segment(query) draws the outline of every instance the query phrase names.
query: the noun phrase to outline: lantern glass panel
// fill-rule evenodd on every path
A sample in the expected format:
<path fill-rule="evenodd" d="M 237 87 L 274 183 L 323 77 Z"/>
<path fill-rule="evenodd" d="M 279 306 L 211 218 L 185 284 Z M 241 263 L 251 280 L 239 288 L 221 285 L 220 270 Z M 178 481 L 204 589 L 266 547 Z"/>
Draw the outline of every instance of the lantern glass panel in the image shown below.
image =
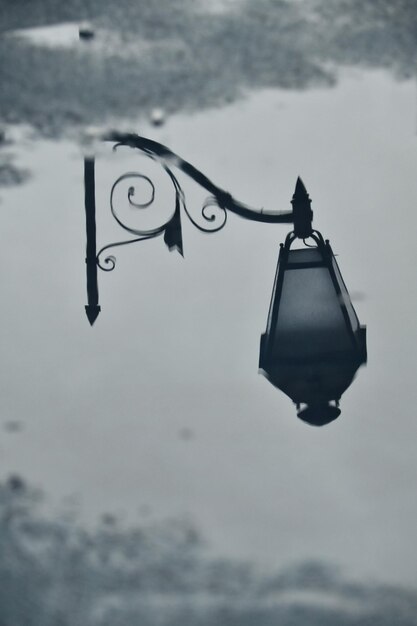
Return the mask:
<path fill-rule="evenodd" d="M 360 327 L 360 324 L 358 318 L 354 309 L 349 295 L 345 284 L 340 272 L 338 265 L 334 256 L 332 258 L 332 265 L 335 276 L 341 291 L 340 298 L 346 309 L 353 332 L 356 333 Z"/>
<path fill-rule="evenodd" d="M 278 313 L 272 339 L 272 357 L 297 359 L 308 358 L 319 358 L 327 353 L 349 353 L 352 349 L 352 341 L 342 309 L 342 303 L 328 267 L 324 263 L 321 251 L 316 248 L 308 249 L 290 250 L 283 276 Z"/>

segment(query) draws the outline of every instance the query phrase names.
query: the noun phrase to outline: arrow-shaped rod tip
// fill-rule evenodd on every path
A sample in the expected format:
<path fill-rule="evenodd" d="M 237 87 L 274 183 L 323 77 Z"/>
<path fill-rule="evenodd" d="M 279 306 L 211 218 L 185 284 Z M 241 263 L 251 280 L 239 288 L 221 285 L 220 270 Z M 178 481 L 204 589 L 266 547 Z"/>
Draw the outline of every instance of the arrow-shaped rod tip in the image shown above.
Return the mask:
<path fill-rule="evenodd" d="M 102 308 L 98 305 L 86 305 L 85 308 L 86 314 L 90 324 L 92 327 Z"/>

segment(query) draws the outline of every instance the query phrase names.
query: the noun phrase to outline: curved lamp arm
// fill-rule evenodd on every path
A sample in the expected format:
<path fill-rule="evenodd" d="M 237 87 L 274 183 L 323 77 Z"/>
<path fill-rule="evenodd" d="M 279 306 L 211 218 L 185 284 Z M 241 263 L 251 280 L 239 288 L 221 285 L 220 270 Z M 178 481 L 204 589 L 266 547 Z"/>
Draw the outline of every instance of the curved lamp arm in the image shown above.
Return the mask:
<path fill-rule="evenodd" d="M 183 159 L 164 145 L 153 140 L 131 133 L 123 133 L 116 131 L 111 131 L 102 137 L 102 140 L 116 143 L 116 146 L 122 145 L 136 148 L 151 156 L 156 156 L 167 163 L 176 167 L 215 197 L 219 206 L 238 215 L 243 218 L 255 221 L 270 223 L 293 223 L 293 211 L 269 212 L 254 209 L 245 204 L 234 199 L 231 194 L 222 189 L 216 185 L 206 176 L 189 162 Z"/>
<path fill-rule="evenodd" d="M 137 173 L 126 174 L 118 179 L 113 185 L 110 198 L 110 205 L 113 216 L 120 226 L 131 234 L 135 238 L 104 245 L 97 254 L 96 242 L 94 157 L 86 157 L 84 161 L 84 176 L 87 246 L 86 251 L 87 286 L 88 303 L 86 307 L 87 316 L 92 326 L 100 311 L 98 292 L 97 267 L 108 272 L 115 268 L 115 257 L 110 255 L 101 262 L 100 255 L 111 248 L 155 237 L 163 233 L 165 242 L 170 250 L 175 248 L 183 254 L 181 220 L 181 207 L 196 227 L 205 232 L 216 232 L 225 226 L 228 211 L 248 220 L 266 223 L 294 223 L 294 237 L 304 238 L 309 237 L 312 231 L 312 217 L 311 202 L 302 180 L 298 177 L 290 211 L 270 212 L 254 209 L 234 199 L 231 194 L 216 185 L 198 169 L 162 144 L 136 134 L 111 131 L 99 135 L 99 139 L 115 143 L 114 149 L 120 146 L 127 146 L 138 149 L 149 157 L 158 161 L 170 178 L 175 190 L 175 211 L 166 223 L 150 231 L 142 231 L 130 228 L 118 218 L 113 202 L 113 193 L 116 186 L 124 179 L 133 177 L 145 179 L 151 187 L 151 200 L 141 204 L 133 201 L 134 187 L 129 187 L 128 200 L 132 207 L 144 208 L 152 204 L 155 189 L 151 180 L 147 177 Z M 203 207 L 202 216 L 206 223 L 211 223 L 211 227 L 207 228 L 195 221 L 187 208 L 183 191 L 171 167 L 178 169 L 211 194 L 212 198 Z M 218 215 L 213 211 L 208 210 L 214 203 L 223 215 L 219 226 L 216 222 Z"/>

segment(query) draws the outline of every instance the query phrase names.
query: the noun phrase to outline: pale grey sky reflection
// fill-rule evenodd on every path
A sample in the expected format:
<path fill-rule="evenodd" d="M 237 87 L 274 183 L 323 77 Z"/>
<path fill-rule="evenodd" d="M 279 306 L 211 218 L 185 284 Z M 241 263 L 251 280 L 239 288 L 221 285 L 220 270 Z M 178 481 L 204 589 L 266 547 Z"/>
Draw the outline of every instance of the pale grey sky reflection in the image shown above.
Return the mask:
<path fill-rule="evenodd" d="M 22 421 L 25 429 L 13 435 L 2 430 L 0 475 L 16 472 L 45 489 L 56 505 L 69 494 L 80 494 L 83 519 L 93 519 L 102 511 L 122 512 L 133 520 L 145 506 L 153 519 L 179 514 L 193 517 L 216 553 L 254 559 L 274 565 L 313 557 L 341 564 L 354 574 L 414 585 L 417 573 L 414 534 L 417 512 L 415 497 L 416 372 L 415 211 L 417 192 L 414 82 L 397 83 L 385 72 L 347 72 L 337 88 L 302 92 L 265 91 L 221 110 L 173 117 L 160 130 L 140 127 L 139 131 L 167 144 L 244 202 L 270 209 L 288 209 L 297 176 L 301 174 L 312 199 L 316 226 L 330 240 L 349 290 L 366 294 L 356 307 L 360 321 L 368 326 L 368 364 L 342 399 L 342 417 L 326 429 L 314 430 L 297 420 L 292 403 L 257 373 L 260 334 L 264 331 L 279 245 L 286 235 L 286 226 L 255 225 L 231 216 L 227 227 L 218 235 L 204 236 L 184 221 L 184 259 L 168 253 L 161 239 L 117 252 L 118 266 L 113 274 L 99 276 L 102 313 L 92 330 L 85 316 L 84 218 L 81 153 L 71 142 L 20 142 L 15 146 L 21 165 L 30 167 L 34 177 L 20 189 L 2 190 L 2 342 L 0 410 L 3 422 Z M 125 236 L 110 223 L 107 195 L 113 179 L 136 164 L 128 155 L 98 159 L 98 237 L 101 244 Z M 205 196 L 184 183 L 189 206 L 198 210 Z M 178 433 L 189 428 L 194 436 L 186 441 Z"/>

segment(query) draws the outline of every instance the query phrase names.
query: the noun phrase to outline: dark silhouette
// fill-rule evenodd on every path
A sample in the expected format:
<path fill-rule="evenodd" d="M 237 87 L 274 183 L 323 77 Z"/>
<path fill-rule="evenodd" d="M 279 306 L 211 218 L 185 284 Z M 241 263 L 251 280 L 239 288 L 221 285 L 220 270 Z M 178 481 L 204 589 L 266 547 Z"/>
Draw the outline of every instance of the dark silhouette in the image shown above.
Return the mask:
<path fill-rule="evenodd" d="M 85 198 L 86 226 L 86 236 L 87 240 L 86 253 L 87 291 L 88 303 L 85 308 L 88 319 L 91 325 L 93 325 L 100 311 L 98 291 L 97 272 L 96 235 L 96 226 L 95 213 L 96 209 L 95 200 L 95 174 L 94 170 L 95 164 L 93 157 L 84 159 L 84 176 Z"/>
<path fill-rule="evenodd" d="M 358 368 L 366 362 L 366 328 L 360 325 L 330 245 L 318 231 L 308 230 L 305 224 L 289 235 L 281 246 L 266 333 L 261 337 L 260 369 L 270 382 L 289 396 L 298 407 L 298 416 L 304 421 L 317 426 L 328 424 L 340 415 L 338 404 L 341 396 L 350 385 Z M 298 179 L 293 199 L 294 214 L 309 215 L 310 201 L 302 181 Z M 303 240 L 305 247 L 290 249 L 297 238 Z M 305 234 L 312 243 L 307 244 Z M 301 404 L 308 405 L 301 410 Z"/>
<path fill-rule="evenodd" d="M 313 425 L 322 426 L 336 419 L 340 414 L 338 403 L 341 396 L 350 385 L 360 365 L 366 363 L 366 328 L 360 325 L 330 245 L 312 225 L 311 201 L 302 180 L 298 177 L 292 201 L 292 211 L 270 212 L 256 210 L 238 201 L 229 193 L 217 186 L 200 171 L 162 144 L 135 134 L 114 131 L 104 134 L 101 139 L 137 149 L 153 159 L 157 159 L 170 178 L 175 191 L 175 205 L 173 215 L 160 226 L 147 231 L 131 228 L 118 217 L 113 201 L 114 189 L 123 181 L 135 182 L 139 178 L 146 181 L 151 191 L 150 199 L 144 202 L 134 201 L 135 187 L 131 183 L 127 193 L 129 205 L 136 208 L 146 208 L 153 204 L 156 189 L 151 179 L 139 173 L 124 174 L 114 182 L 110 196 L 111 211 L 115 221 L 135 238 L 104 245 L 97 253 L 96 244 L 94 158 L 85 158 L 85 200 L 87 240 L 87 282 L 88 304 L 85 309 L 92 326 L 100 311 L 98 296 L 97 267 L 105 271 L 113 271 L 116 261 L 114 256 L 106 256 L 102 264 L 100 257 L 107 250 L 152 238 L 164 234 L 164 242 L 170 250 L 175 249 L 183 255 L 181 216 L 184 212 L 192 223 L 203 232 L 216 232 L 225 226 L 228 210 L 248 220 L 270 223 L 293 223 L 294 229 L 281 247 L 266 334 L 262 335 L 259 368 L 271 383 L 283 391 L 297 404 L 299 418 Z M 172 164 L 213 195 L 202 208 L 202 220 L 198 221 L 188 212 L 183 191 L 172 169 Z M 304 248 L 291 248 L 295 240 L 303 240 Z"/>

